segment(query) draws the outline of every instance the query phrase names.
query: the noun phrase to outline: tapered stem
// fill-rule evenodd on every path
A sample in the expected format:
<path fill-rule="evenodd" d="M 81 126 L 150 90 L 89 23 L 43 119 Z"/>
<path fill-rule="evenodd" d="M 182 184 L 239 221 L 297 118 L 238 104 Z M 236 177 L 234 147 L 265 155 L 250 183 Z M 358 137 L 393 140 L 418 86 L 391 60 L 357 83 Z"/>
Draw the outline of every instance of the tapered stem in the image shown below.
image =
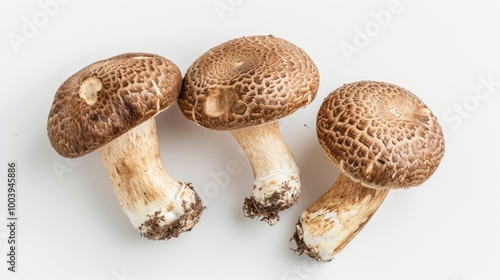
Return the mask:
<path fill-rule="evenodd" d="M 353 181 L 342 172 L 337 180 L 329 190 L 303 212 L 296 226 L 296 230 L 293 237 L 298 246 L 296 252 L 299 254 L 305 253 L 311 257 L 319 261 L 329 261 L 345 247 L 349 243 L 371 218 L 383 201 L 388 193 L 389 189 L 375 189 L 364 187 L 359 183 Z"/>
<path fill-rule="evenodd" d="M 253 186 L 252 196 L 245 199 L 243 210 L 244 215 L 251 218 L 260 217 L 271 225 L 275 224 L 279 219 L 279 212 L 288 208 L 296 202 L 300 193 L 300 184 L 299 171 L 295 163 L 294 157 L 288 147 L 283 141 L 277 121 L 252 127 L 231 131 L 231 133 L 242 148 L 246 155 L 252 167 L 255 180 Z"/>
<path fill-rule="evenodd" d="M 149 239 L 168 239 L 172 237 L 177 237 L 180 233 L 191 229 L 199 220 L 203 207 L 199 197 L 189 184 L 175 181 L 167 174 L 161 161 L 158 147 L 157 134 L 154 117 L 99 149 L 99 152 L 113 184 L 114 190 L 122 208 L 136 229 L 144 236 Z"/>

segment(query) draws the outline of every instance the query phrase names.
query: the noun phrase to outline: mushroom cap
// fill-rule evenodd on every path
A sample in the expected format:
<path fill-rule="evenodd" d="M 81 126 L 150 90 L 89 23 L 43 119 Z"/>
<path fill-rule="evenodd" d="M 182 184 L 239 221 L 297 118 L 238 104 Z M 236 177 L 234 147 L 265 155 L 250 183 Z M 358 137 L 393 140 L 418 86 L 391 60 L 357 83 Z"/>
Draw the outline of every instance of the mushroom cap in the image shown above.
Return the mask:
<path fill-rule="evenodd" d="M 317 116 L 317 133 L 318 139 L 329 159 L 352 179 L 360 182 L 365 186 L 375 188 L 406 188 L 419 185 L 428 179 L 437 168 L 444 154 L 444 139 L 441 128 L 436 117 L 422 101 L 410 92 L 398 86 L 381 82 L 371 81 L 361 81 L 343 85 L 334 91 L 323 101 Z"/>
<path fill-rule="evenodd" d="M 286 116 L 307 105 L 315 98 L 319 83 L 319 75 L 316 65 L 302 49 L 285 40 L 270 35 L 245 37 L 234 39 L 212 48 L 200 57 L 190 66 L 185 75 L 178 103 L 183 114 L 190 120 L 205 127 L 217 130 L 232 130 L 274 121 Z"/>
<path fill-rule="evenodd" d="M 54 149 L 62 156 L 71 158 L 80 157 L 101 147 L 170 106 L 178 96 L 182 82 L 182 76 L 177 66 L 169 60 L 158 55 L 143 53 L 127 53 L 96 62 L 82 69 L 67 79 L 59 88 L 56 93 L 49 113 L 47 127 L 49 139 Z"/>

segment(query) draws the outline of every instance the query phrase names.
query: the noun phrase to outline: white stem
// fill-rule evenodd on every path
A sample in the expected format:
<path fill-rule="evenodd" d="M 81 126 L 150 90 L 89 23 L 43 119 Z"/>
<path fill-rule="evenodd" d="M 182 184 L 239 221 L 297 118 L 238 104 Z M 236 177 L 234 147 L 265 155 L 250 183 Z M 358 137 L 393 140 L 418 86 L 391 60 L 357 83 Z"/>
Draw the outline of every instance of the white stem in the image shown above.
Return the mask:
<path fill-rule="evenodd" d="M 362 186 L 361 183 L 355 182 L 342 173 L 332 187 L 322 196 L 305 210 L 300 217 L 299 221 L 296 226 L 296 231 L 293 237 L 298 247 L 295 251 L 299 254 L 306 253 L 311 257 L 319 261 L 330 261 L 353 239 L 369 220 L 379 207 L 388 193 L 389 189 L 373 189 Z"/>
<path fill-rule="evenodd" d="M 282 138 L 277 121 L 256 126 L 231 131 L 232 135 L 243 149 L 252 167 L 255 179 L 253 186 L 252 196 L 245 199 L 243 210 L 246 217 L 256 217 L 260 216 L 271 225 L 275 224 L 279 219 L 279 212 L 288 208 L 297 202 L 300 192 L 300 187 L 299 170 L 295 163 L 294 157 Z"/>
<path fill-rule="evenodd" d="M 189 230 L 198 222 L 203 208 L 200 198 L 190 185 L 182 182 L 177 182 L 170 177 L 165 170 L 160 158 L 155 121 L 151 119 L 138 126 L 98 150 L 100 154 L 114 187 L 115 192 L 122 208 L 129 218 L 134 227 L 144 236 L 149 239 L 167 239 L 178 236 L 181 232 Z"/>

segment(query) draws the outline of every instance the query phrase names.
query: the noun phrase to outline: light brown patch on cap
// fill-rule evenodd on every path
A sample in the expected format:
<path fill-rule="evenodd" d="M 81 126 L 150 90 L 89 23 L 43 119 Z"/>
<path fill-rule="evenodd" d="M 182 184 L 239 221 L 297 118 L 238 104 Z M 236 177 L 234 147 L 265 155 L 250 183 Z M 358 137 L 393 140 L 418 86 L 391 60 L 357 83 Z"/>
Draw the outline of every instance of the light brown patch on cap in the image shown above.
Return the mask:
<path fill-rule="evenodd" d="M 97 99 L 97 94 L 101 91 L 102 87 L 102 84 L 100 80 L 94 76 L 91 76 L 82 81 L 82 82 L 80 86 L 79 93 L 79 97 L 83 99 L 88 105 L 92 105 L 96 103 Z"/>

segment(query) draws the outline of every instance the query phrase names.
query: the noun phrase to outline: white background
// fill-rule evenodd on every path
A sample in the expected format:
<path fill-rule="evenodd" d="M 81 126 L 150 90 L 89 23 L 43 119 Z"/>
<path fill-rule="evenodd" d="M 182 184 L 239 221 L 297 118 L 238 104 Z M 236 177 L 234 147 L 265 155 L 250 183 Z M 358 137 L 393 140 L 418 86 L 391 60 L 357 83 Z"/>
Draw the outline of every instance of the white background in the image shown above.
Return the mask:
<path fill-rule="evenodd" d="M 208 0 L 204 1 L 127 1 L 32 0 L 28 1 L 0 1 L 1 100 L 0 105 L 1 138 L 0 187 L 0 279 L 74 279 L 78 280 L 177 279 L 407 279 L 438 280 L 499 279 L 500 247 L 500 189 L 500 135 L 498 131 L 500 96 L 500 5 L 498 1 L 433 1 L 429 0 L 309 1 Z M 210 48 L 230 39 L 257 34 L 271 34 L 288 40 L 304 49 L 317 64 L 321 77 L 318 96 L 312 103 L 281 122 L 282 132 L 301 169 L 303 190 L 298 204 L 282 214 L 280 222 L 273 227 L 241 216 L 242 199 L 250 194 L 253 180 L 250 166 L 229 133 L 208 130 L 187 122 L 175 104 L 157 117 L 162 160 L 173 178 L 191 182 L 198 192 L 205 195 L 207 208 L 193 230 L 169 241 L 149 241 L 139 236 L 121 210 L 103 165 L 97 153 L 70 162 L 58 155 L 50 146 L 46 132 L 47 115 L 56 90 L 65 79 L 88 64 L 120 53 L 136 51 L 156 53 L 174 61 L 184 73 L 194 60 Z M 292 253 L 293 243 L 289 241 L 300 213 L 331 186 L 338 174 L 317 143 L 315 128 L 316 113 L 324 97 L 342 84 L 364 79 L 378 80 L 398 84 L 419 96 L 439 118 L 446 136 L 446 153 L 434 176 L 418 188 L 391 192 L 377 213 L 363 230 L 333 262 L 318 263 Z M 18 244 L 16 273 L 7 272 L 7 163 L 11 159 L 18 163 Z M 239 164 L 241 172 L 231 177 L 227 186 L 215 180 L 214 174 L 223 174 L 228 163 Z"/>

